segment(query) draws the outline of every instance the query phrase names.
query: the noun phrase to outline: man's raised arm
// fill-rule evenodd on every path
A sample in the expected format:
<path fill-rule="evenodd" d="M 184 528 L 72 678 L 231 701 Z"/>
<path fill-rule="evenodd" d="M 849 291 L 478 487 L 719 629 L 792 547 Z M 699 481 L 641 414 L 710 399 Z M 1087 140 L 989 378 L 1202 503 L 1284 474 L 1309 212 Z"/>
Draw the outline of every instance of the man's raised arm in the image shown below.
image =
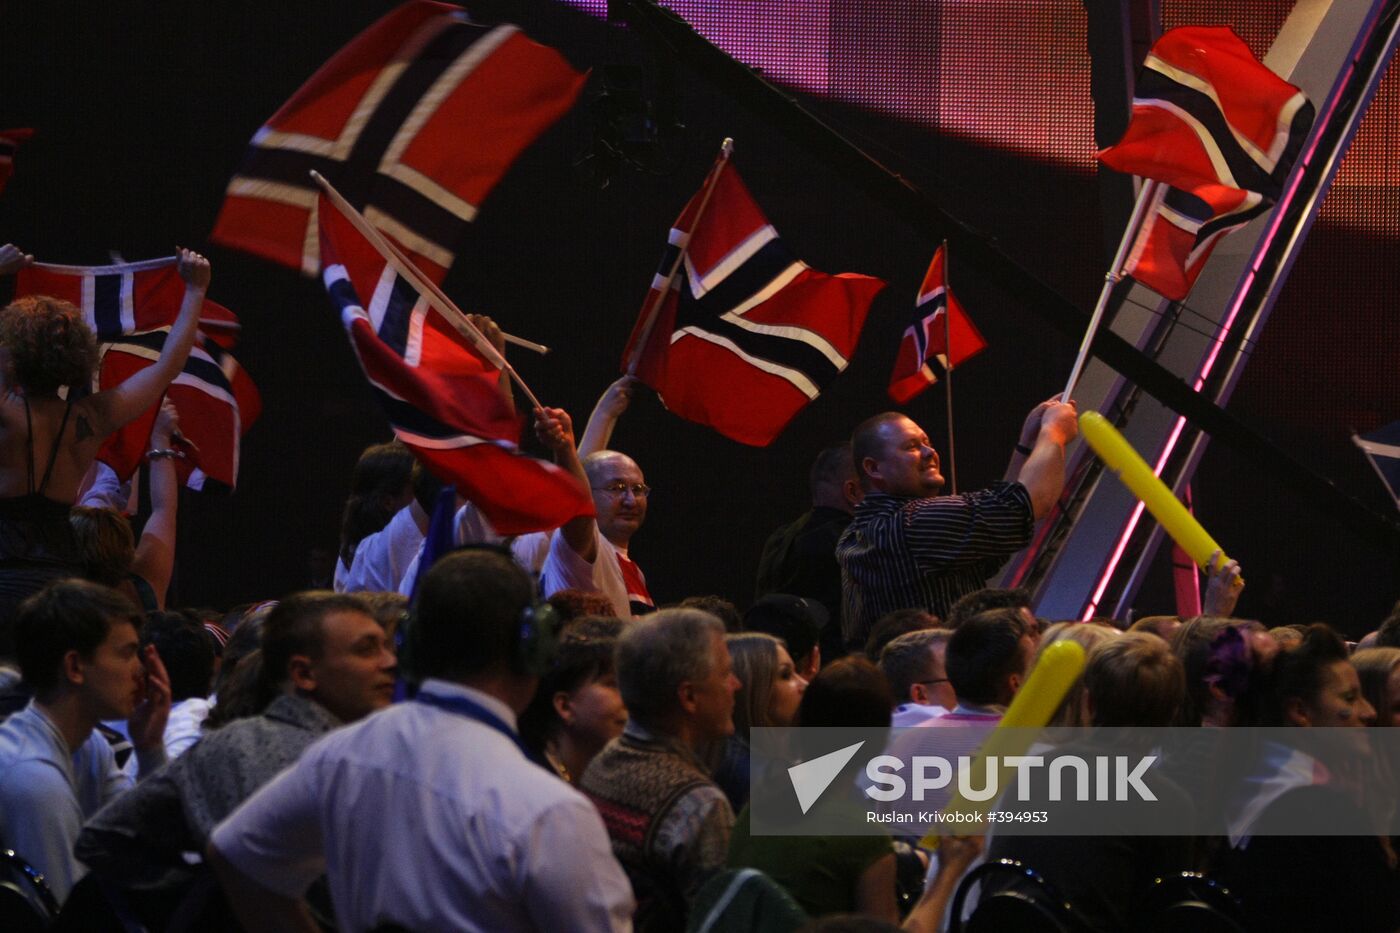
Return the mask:
<path fill-rule="evenodd" d="M 616 423 L 629 406 L 638 381 L 630 375 L 624 375 L 610 385 L 599 399 L 588 421 L 578 446 L 579 457 L 583 458 L 608 448 Z"/>
<path fill-rule="evenodd" d="M 1036 410 L 1041 412 L 1034 442 L 1018 473 L 1017 479 L 1025 486 L 1031 497 L 1034 517 L 1038 521 L 1051 510 L 1063 489 L 1065 477 L 1065 445 L 1079 434 L 1075 402 L 1066 404 L 1055 402 L 1042 403 Z M 1028 417 L 1027 426 L 1033 424 L 1033 419 Z"/>
<path fill-rule="evenodd" d="M 586 493 L 591 496 L 590 483 L 581 461 L 574 437 L 571 418 L 562 408 L 540 408 L 535 410 L 535 428 L 538 440 L 553 452 L 557 464 L 575 476 L 582 485 Z M 574 553 L 590 564 L 596 559 L 597 547 L 595 518 L 589 514 L 572 519 L 558 530 Z"/>

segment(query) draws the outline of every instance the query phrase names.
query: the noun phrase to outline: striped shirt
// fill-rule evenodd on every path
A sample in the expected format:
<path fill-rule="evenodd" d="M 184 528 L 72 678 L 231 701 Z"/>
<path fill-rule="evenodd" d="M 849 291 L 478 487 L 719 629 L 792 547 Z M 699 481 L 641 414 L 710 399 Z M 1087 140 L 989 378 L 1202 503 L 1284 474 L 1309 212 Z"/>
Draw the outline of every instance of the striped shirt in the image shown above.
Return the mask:
<path fill-rule="evenodd" d="M 884 615 L 897 609 L 920 608 L 942 617 L 959 598 L 982 587 L 1009 557 L 1030 542 L 1035 521 L 1030 496 L 1023 484 L 999 482 L 985 490 L 954 496 L 915 498 L 878 493 L 866 494 L 835 549 L 842 573 L 843 633 L 847 645 L 862 646 L 876 622 Z"/>

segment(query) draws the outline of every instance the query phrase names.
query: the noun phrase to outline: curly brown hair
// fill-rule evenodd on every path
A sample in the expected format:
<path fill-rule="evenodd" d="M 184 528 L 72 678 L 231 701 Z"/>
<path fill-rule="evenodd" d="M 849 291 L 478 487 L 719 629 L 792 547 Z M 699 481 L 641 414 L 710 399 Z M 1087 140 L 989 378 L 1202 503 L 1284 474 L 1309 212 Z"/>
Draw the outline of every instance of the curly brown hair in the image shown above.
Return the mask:
<path fill-rule="evenodd" d="M 37 395 L 55 392 L 61 386 L 88 386 L 97 362 L 97 348 L 95 338 L 78 308 L 69 302 L 47 296 L 27 296 L 15 300 L 0 311 L 0 344 L 8 349 L 12 361 L 14 381 L 28 393 Z"/>

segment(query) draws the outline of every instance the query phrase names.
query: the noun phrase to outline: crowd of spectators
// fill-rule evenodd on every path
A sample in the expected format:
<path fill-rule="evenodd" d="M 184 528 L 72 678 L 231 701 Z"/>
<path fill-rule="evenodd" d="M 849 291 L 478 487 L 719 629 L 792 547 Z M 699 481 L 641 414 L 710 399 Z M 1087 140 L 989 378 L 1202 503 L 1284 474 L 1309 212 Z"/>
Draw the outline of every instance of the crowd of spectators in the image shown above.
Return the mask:
<path fill-rule="evenodd" d="M 167 606 L 176 491 L 157 496 L 139 536 L 119 510 L 75 509 L 96 449 L 71 423 L 102 418 L 104 427 L 158 396 L 157 376 L 97 406 L 63 405 L 41 371 L 17 370 L 8 354 L 0 423 L 0 490 L 28 503 L 0 505 L 0 780 L 0 843 L 36 869 L 59 906 L 55 929 L 438 930 L 945 929 L 955 889 L 971 867 L 1005 857 L 1029 867 L 1082 929 L 1119 932 L 1146 924 L 1157 880 L 1202 872 L 1223 890 L 1243 929 L 1400 930 L 1400 883 L 1392 838 L 1367 829 L 1355 776 L 1339 763 L 1261 747 L 1253 780 L 1271 791 L 1251 808 L 1222 807 L 1216 836 L 946 835 L 936 843 L 867 831 L 860 783 L 842 780 L 813 813 L 850 833 L 805 834 L 785 770 L 825 751 L 798 743 L 778 762 L 757 754 L 752 730 L 797 726 L 873 730 L 889 737 L 888 751 L 972 757 L 1017 700 L 1047 648 L 1066 639 L 1083 647 L 1087 663 L 1051 717 L 1092 747 L 1100 730 L 1389 727 L 1400 723 L 1400 606 L 1355 648 L 1325 624 L 1276 628 L 1232 616 L 1239 572 L 1232 563 L 1209 574 L 1205 615 L 1147 617 L 1134 624 L 1038 619 L 1027 591 L 980 588 L 988 570 L 1024 543 L 1063 485 L 1063 447 L 1074 435 L 1073 407 L 1047 401 L 1028 416 L 1005 480 L 983 492 L 944 497 L 936 452 L 908 417 L 883 415 L 858 427 L 851 445 L 820 452 L 811 474 L 813 510 L 777 531 L 765 547 L 751 606 L 703 593 L 658 610 L 630 547 L 647 520 L 649 489 L 637 460 L 606 447 L 634 388 L 626 377 L 607 389 L 579 442 L 566 412 L 535 411 L 538 438 L 592 495 L 596 511 L 554 531 L 505 540 L 464 500 L 452 522 L 457 548 L 437 557 L 423 548 L 442 485 L 397 441 L 368 448 L 351 474 L 333 585 L 221 611 Z M 1299 813 L 1323 811 L 1349 833 L 1299 837 L 1278 831 Z M 75 326 L 67 309 L 30 305 L 0 311 L 0 342 L 22 316 Z M 195 299 L 208 281 L 208 263 L 191 253 L 181 263 Z M 1185 798 L 1168 768 L 1151 785 L 1163 799 Z M 754 831 L 760 808 L 791 834 Z M 179 419 L 165 412 L 156 443 L 168 446 Z M 1218 763 L 1174 760 L 1177 775 Z"/>

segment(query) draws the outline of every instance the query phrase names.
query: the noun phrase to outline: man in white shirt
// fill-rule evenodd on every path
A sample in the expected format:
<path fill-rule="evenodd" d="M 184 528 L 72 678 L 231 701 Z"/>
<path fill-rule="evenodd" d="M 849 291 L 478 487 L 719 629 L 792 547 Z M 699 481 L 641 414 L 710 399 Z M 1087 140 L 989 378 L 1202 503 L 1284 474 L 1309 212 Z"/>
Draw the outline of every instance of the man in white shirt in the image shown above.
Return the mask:
<path fill-rule="evenodd" d="M 552 537 L 542 572 L 542 587 L 546 596 L 565 589 L 597 590 L 609 598 L 618 617 L 625 619 L 652 611 L 655 606 L 640 568 L 628 555 L 629 542 L 645 521 L 650 491 L 639 466 L 629 456 L 613 450 L 599 450 L 579 460 L 570 418 L 563 410 L 550 408 L 536 411 L 536 430 L 540 440 L 554 451 L 557 461 L 589 486 L 597 516 L 582 516 L 561 527 Z"/>
<path fill-rule="evenodd" d="M 169 678 L 153 645 L 141 651 L 137 631 L 142 616 L 124 596 L 103 586 L 79 580 L 62 580 L 50 584 L 22 604 L 15 625 L 16 653 L 24 680 L 35 692 L 30 704 L 0 725 L 0 846 L 11 848 L 43 874 L 60 903 L 86 871 L 72 853 L 84 819 L 133 785 L 117 766 L 110 744 L 94 729 L 102 719 L 126 719 L 143 778 L 165 762 L 163 733 L 170 710 Z"/>
<path fill-rule="evenodd" d="M 525 756 L 515 717 L 530 701 L 547 654 L 538 641 L 554 627 L 544 608 L 534 605 L 531 580 L 509 557 L 490 549 L 446 554 L 424 577 L 410 639 L 416 667 L 428 678 L 415 698 L 326 737 L 215 829 L 208 852 L 235 910 L 248 930 L 316 930 L 301 899 L 310 882 L 325 873 L 340 926 L 357 932 L 390 923 L 411 930 L 501 931 L 543 929 L 630 930 L 634 903 L 629 883 L 612 854 L 600 816 L 584 796 Z"/>
<path fill-rule="evenodd" d="M 383 529 L 366 537 L 360 542 L 340 588 L 344 592 L 398 592 L 411 566 L 416 567 L 416 560 L 427 532 L 437 497 L 444 484 L 415 459 L 411 473 L 412 500 L 394 515 Z"/>

